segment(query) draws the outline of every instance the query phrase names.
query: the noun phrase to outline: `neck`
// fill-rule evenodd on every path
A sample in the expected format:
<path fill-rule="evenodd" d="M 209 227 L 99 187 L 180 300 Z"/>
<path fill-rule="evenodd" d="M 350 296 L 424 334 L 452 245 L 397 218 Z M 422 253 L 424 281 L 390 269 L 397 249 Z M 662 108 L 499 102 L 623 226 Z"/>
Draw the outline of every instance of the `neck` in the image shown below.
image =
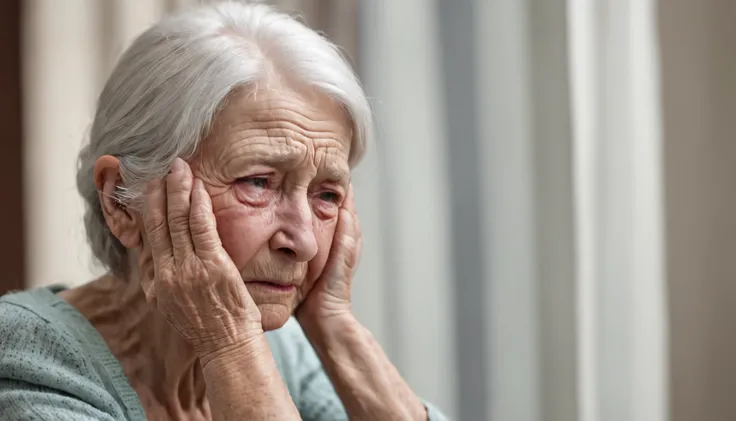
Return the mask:
<path fill-rule="evenodd" d="M 147 303 L 138 280 L 123 280 L 111 275 L 107 275 L 97 280 L 65 293 L 64 297 L 84 315 L 99 332 L 115 357 L 119 360 L 131 384 L 138 394 L 147 412 L 152 408 L 157 408 L 156 412 L 163 410 L 173 419 L 189 418 L 194 411 L 208 419 L 209 409 L 206 401 L 205 386 L 199 362 L 189 344 L 155 311 Z"/>

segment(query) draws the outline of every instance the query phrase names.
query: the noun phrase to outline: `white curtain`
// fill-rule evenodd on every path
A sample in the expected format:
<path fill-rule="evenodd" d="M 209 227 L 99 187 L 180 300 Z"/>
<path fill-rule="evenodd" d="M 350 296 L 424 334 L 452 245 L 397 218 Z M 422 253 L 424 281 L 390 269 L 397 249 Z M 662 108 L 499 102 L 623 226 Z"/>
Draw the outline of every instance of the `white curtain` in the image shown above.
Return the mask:
<path fill-rule="evenodd" d="M 395 349 L 407 377 L 441 400 L 459 419 L 488 419 L 504 421 L 664 421 L 668 419 L 667 316 L 665 297 L 658 51 L 654 2 L 633 0 L 465 1 L 423 9 L 418 2 L 365 1 L 362 61 L 370 95 L 375 98 L 380 137 L 376 162 L 366 161 L 367 207 L 374 207 L 372 228 L 389 240 L 372 253 L 370 282 L 385 273 L 390 281 L 372 286 L 378 311 L 390 349 Z M 475 302 L 463 294 L 467 289 L 483 296 L 483 309 L 473 308 Z M 426 371 L 437 367 L 449 376 L 447 384 Z M 463 358 L 481 354 L 480 366 L 467 366 Z M 469 222 L 461 206 L 480 208 Z M 468 221 L 479 233 L 459 232 Z M 457 266 L 459 262 L 481 268 L 475 272 Z M 470 273 L 481 275 L 474 279 L 461 279 Z M 473 188 L 469 196 L 457 192 Z"/>
<path fill-rule="evenodd" d="M 368 94 L 372 100 L 377 122 L 377 140 L 373 150 L 355 172 L 356 199 L 364 234 L 364 254 L 356 281 L 356 308 L 418 394 L 434 402 L 453 418 L 456 414 L 456 388 L 453 284 L 450 236 L 449 175 L 445 156 L 446 132 L 439 43 L 438 11 L 421 0 L 386 1 L 364 1 L 361 11 L 361 69 Z"/>
<path fill-rule="evenodd" d="M 668 419 L 667 346 L 668 316 L 665 297 L 662 149 L 659 62 L 655 1 L 609 1 L 573 0 L 570 5 L 570 59 L 575 129 L 575 174 L 577 229 L 577 273 L 579 378 L 581 419 L 587 421 L 607 420 L 662 421 Z"/>

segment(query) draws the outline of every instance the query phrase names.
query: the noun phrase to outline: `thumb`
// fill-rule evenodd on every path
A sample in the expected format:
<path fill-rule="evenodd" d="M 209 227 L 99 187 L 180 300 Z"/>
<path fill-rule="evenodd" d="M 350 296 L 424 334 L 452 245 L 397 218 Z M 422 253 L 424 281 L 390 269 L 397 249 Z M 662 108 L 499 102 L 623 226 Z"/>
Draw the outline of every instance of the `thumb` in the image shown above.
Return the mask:
<path fill-rule="evenodd" d="M 323 277 L 328 283 L 328 287 L 338 283 L 348 281 L 357 262 L 357 258 L 359 241 L 358 241 L 354 215 L 349 210 L 342 208 L 339 213 L 338 221 L 329 256 L 327 263 L 323 272 Z"/>

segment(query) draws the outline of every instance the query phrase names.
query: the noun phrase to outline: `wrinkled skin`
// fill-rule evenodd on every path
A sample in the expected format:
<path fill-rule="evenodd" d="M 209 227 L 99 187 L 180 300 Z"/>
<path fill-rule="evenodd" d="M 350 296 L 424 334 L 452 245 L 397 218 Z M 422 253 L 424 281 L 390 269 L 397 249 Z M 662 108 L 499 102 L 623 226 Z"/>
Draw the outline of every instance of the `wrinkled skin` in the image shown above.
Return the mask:
<path fill-rule="evenodd" d="M 188 165 L 179 159 L 165 181 L 157 180 L 148 185 L 144 208 L 142 273 L 150 274 L 142 283 L 149 299 L 194 347 L 218 347 L 239 341 L 260 324 L 264 330 L 279 328 L 303 301 L 298 313 L 300 320 L 335 316 L 349 311 L 349 284 L 360 248 L 360 236 L 349 180 L 348 159 L 351 135 L 350 124 L 343 110 L 324 97 L 309 92 L 289 90 L 270 90 L 256 94 L 239 91 L 230 97 L 199 152 Z M 335 248 L 330 256 L 334 237 Z"/>

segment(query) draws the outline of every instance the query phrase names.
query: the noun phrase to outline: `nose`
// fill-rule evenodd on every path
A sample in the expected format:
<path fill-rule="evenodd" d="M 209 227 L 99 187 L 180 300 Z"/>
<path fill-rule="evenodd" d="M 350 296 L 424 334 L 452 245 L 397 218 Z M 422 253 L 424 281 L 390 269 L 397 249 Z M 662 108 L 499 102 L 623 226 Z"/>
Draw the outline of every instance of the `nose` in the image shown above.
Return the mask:
<path fill-rule="evenodd" d="M 312 210 L 308 202 L 308 198 L 306 196 L 283 201 L 280 205 L 282 207 L 278 213 L 280 218 L 280 228 L 272 237 L 270 243 L 271 248 L 284 254 L 295 261 L 300 262 L 308 262 L 316 256 L 318 247 L 313 227 L 313 217 Z"/>

